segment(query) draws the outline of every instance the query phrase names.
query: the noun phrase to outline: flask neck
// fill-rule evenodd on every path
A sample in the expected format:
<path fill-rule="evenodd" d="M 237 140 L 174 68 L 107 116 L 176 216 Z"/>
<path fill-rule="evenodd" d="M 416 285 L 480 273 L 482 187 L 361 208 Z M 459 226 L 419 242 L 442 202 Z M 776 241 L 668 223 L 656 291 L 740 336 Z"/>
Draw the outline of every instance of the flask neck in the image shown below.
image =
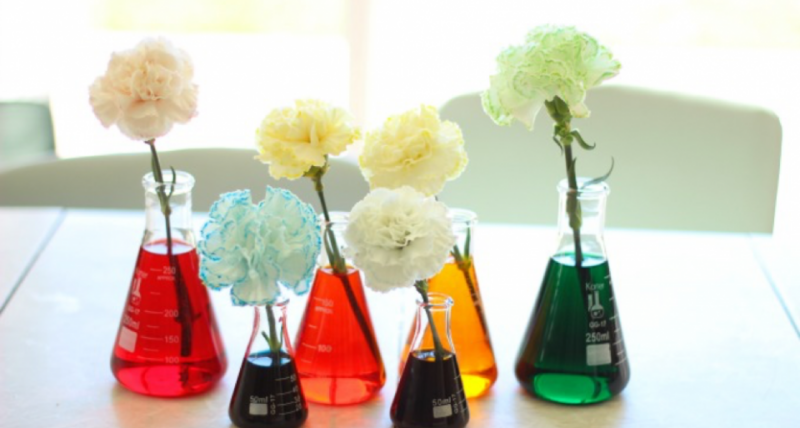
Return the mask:
<path fill-rule="evenodd" d="M 427 356 L 433 357 L 433 353 L 436 349 L 436 338 L 440 342 L 443 351 L 455 354 L 455 350 L 450 333 L 451 329 L 451 310 L 453 303 L 452 298 L 445 294 L 434 292 L 428 292 L 428 303 L 423 302 L 418 300 L 418 306 L 415 321 L 415 332 L 410 349 L 412 353 L 416 352 L 423 353 Z"/>
<path fill-rule="evenodd" d="M 582 253 L 586 256 L 603 260 L 607 259 L 604 237 L 604 230 L 607 198 L 610 191 L 606 183 L 593 184 L 582 187 L 590 179 L 582 177 L 577 178 L 578 189 L 577 197 L 580 222 L 580 242 Z M 570 195 L 567 179 L 561 181 L 557 187 L 559 194 L 557 246 L 555 254 L 560 255 L 573 255 L 575 251 L 574 231 L 570 224 L 570 216 L 568 212 L 568 202 Z"/>
<path fill-rule="evenodd" d="M 293 355 L 293 351 L 289 340 L 287 328 L 287 318 L 286 316 L 289 299 L 281 296 L 274 304 L 254 306 L 254 321 L 253 328 L 247 352 L 247 356 L 270 354 L 282 354 L 284 357 Z"/>
<path fill-rule="evenodd" d="M 176 171 L 173 185 L 173 174 L 171 170 L 163 170 L 162 174 L 164 183 L 157 183 L 152 173 L 148 173 L 143 177 L 142 182 L 145 192 L 146 229 L 144 243 L 166 239 L 167 221 L 162 205 L 162 200 L 168 197 L 169 211 L 169 225 L 172 237 L 192 246 L 195 246 L 192 217 L 191 193 L 195 180 L 191 174 L 181 171 Z"/>
<path fill-rule="evenodd" d="M 330 268 L 332 265 L 330 256 L 343 258 L 347 267 L 352 266 L 352 261 L 346 257 L 347 252 L 346 247 L 346 241 L 343 236 L 349 220 L 349 213 L 341 211 L 329 211 L 330 221 L 329 223 L 322 213 L 318 215 L 318 219 L 323 237 L 323 248 L 318 259 L 318 268 Z M 328 249 L 330 249 L 330 255 Z"/>
<path fill-rule="evenodd" d="M 462 209 L 451 208 L 448 214 L 452 221 L 452 230 L 457 239 L 454 247 L 454 251 L 458 250 L 456 255 L 451 252 L 451 257 L 460 257 L 464 260 L 467 260 L 473 256 L 474 238 L 475 227 L 477 223 L 477 215 L 473 212 L 468 210 Z"/>

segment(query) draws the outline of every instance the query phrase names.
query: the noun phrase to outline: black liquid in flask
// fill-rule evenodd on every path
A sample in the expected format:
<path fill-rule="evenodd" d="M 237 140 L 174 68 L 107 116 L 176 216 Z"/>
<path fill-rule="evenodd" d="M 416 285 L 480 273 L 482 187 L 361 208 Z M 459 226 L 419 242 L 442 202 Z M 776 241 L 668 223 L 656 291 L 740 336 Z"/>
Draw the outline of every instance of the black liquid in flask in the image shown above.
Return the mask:
<path fill-rule="evenodd" d="M 303 396 L 298 378 L 294 361 L 288 354 L 281 352 L 279 362 L 271 351 L 263 351 L 248 356 L 243 363 L 229 409 L 229 415 L 234 424 L 241 428 L 273 427 L 278 428 L 295 428 L 303 424 L 308 415 L 307 405 Z"/>
<path fill-rule="evenodd" d="M 396 428 L 447 427 L 458 428 L 466 426 L 469 419 L 469 413 L 455 355 L 449 352 L 438 362 L 433 351 L 416 351 L 409 354 L 392 408 L 392 419 Z"/>

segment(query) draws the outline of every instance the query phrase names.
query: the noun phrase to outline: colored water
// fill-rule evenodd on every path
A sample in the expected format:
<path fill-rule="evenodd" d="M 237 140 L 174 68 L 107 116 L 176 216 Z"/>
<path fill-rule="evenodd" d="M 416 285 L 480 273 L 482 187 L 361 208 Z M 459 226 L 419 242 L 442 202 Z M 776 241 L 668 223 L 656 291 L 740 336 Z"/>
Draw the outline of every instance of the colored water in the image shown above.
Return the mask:
<path fill-rule="evenodd" d="M 446 427 L 459 428 L 466 426 L 469 419 L 469 412 L 459 372 L 459 366 L 454 354 L 447 352 L 442 360 L 436 361 L 433 351 L 427 350 L 412 352 L 407 359 L 391 408 L 390 415 L 395 427 L 400 428 Z"/>
<path fill-rule="evenodd" d="M 346 282 L 326 268 L 318 270 L 295 342 L 295 360 L 306 398 L 310 401 L 324 404 L 341 405 L 363 402 L 373 396 L 385 384 L 385 370 L 377 344 L 359 272 L 351 268 L 348 273 Z M 355 302 L 363 317 L 360 323 L 350 301 Z M 346 286 L 353 292 L 348 296 Z"/>
<path fill-rule="evenodd" d="M 477 397 L 485 393 L 493 385 L 497 378 L 497 368 L 487 326 L 480 317 L 464 274 L 455 263 L 451 262 L 445 265 L 441 272 L 429 280 L 429 291 L 442 293 L 451 297 L 454 302 L 451 312 L 451 336 L 458 359 L 462 380 L 467 398 Z M 413 325 L 403 349 L 400 369 L 402 373 L 414 334 Z M 474 290 L 480 303 L 480 293 L 473 263 L 469 270 Z M 430 330 L 427 330 L 423 339 L 423 347 L 433 347 L 433 342 Z"/>
<path fill-rule="evenodd" d="M 243 362 L 230 404 L 229 413 L 232 422 L 239 428 L 257 428 L 262 427 L 293 428 L 301 426 L 308 416 L 308 410 L 298 378 L 294 362 L 288 354 L 282 352 L 280 361 L 274 361 L 271 351 L 263 351 L 246 357 Z"/>
<path fill-rule="evenodd" d="M 583 404 L 604 401 L 619 393 L 627 384 L 630 374 L 607 261 L 587 256 L 580 273 L 576 267 L 572 255 L 560 255 L 550 260 L 528 328 L 517 358 L 516 375 L 522 386 L 533 394 L 544 399 L 567 404 Z"/>
<path fill-rule="evenodd" d="M 173 242 L 173 256 L 177 263 L 177 269 L 170 265 L 164 241 L 157 241 L 140 249 L 129 293 L 123 313 L 111 361 L 112 372 L 122 385 L 135 392 L 152 396 L 175 397 L 200 393 L 214 385 L 224 374 L 227 364 L 222 343 L 206 289 L 198 277 L 198 256 L 193 247 L 181 242 Z"/>

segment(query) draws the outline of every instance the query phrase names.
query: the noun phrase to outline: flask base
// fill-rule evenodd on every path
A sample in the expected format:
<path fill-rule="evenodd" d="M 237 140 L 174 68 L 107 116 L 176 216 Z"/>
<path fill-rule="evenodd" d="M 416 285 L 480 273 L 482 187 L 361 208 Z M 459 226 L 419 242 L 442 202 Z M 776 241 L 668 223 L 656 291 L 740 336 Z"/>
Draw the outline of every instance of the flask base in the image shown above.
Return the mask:
<path fill-rule="evenodd" d="M 203 393 L 215 385 L 225 372 L 225 364 L 214 358 L 202 361 L 182 364 L 145 364 L 126 361 L 116 357 L 112 357 L 112 372 L 121 385 L 131 391 L 148 396 L 161 397 L 177 397 L 188 396 Z"/>
<path fill-rule="evenodd" d="M 307 400 L 318 404 L 337 405 L 348 405 L 361 403 L 370 399 L 381 389 L 385 381 L 385 377 L 380 372 L 360 377 L 323 377 L 300 373 L 301 383 Z"/>

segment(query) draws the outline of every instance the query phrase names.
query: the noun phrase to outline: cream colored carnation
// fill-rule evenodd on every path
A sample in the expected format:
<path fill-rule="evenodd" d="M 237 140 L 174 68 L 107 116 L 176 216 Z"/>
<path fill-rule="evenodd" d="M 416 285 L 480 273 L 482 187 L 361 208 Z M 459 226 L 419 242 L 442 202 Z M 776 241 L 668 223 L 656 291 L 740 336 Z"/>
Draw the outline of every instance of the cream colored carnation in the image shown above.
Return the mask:
<path fill-rule="evenodd" d="M 301 178 L 311 167 L 322 167 L 326 164 L 328 155 L 339 155 L 351 144 L 360 138 L 360 130 L 352 125 L 353 118 L 343 109 L 335 107 L 319 100 L 297 100 L 294 107 L 290 107 L 275 109 L 266 116 L 256 134 L 256 143 L 259 153 L 256 158 L 265 163 L 270 165 L 269 170 L 271 176 L 276 179 L 284 178 L 293 179 Z"/>
<path fill-rule="evenodd" d="M 565 101 L 574 117 L 588 117 L 589 111 L 584 102 L 587 90 L 618 74 L 620 65 L 609 50 L 589 35 L 578 31 L 572 27 L 557 27 L 547 25 L 536 28 L 529 33 L 524 44 L 507 48 L 497 58 L 497 74 L 490 77 L 491 87 L 481 95 L 484 111 L 499 125 L 509 125 L 515 118 L 532 130 L 535 118 L 545 101 L 551 101 L 557 96 Z"/>
<path fill-rule="evenodd" d="M 382 188 L 372 191 L 351 210 L 344 238 L 347 244 L 346 253 L 365 275 L 367 286 L 378 291 L 387 291 L 399 287 L 412 286 L 416 281 L 427 279 L 437 274 L 443 267 L 456 240 L 447 208 L 444 204 L 424 195 L 409 186 L 393 190 Z"/>
<path fill-rule="evenodd" d="M 174 47 L 167 39 L 145 39 L 133 49 L 112 54 L 105 76 L 98 77 L 90 88 L 90 102 L 96 116 L 106 128 L 116 124 L 122 133 L 135 140 L 149 140 L 163 136 L 171 130 L 174 123 L 186 123 L 196 115 L 197 101 L 197 86 L 192 82 L 193 74 L 193 66 L 187 53 Z"/>
<path fill-rule="evenodd" d="M 394 189 L 407 185 L 412 187 L 428 196 L 438 194 L 443 189 L 445 181 L 457 178 L 467 165 L 468 160 L 461 131 L 457 124 L 447 121 L 441 122 L 436 107 L 424 105 L 420 107 L 387 119 L 382 128 L 367 134 L 363 151 L 359 161 L 363 173 L 372 189 L 383 187 Z"/>

